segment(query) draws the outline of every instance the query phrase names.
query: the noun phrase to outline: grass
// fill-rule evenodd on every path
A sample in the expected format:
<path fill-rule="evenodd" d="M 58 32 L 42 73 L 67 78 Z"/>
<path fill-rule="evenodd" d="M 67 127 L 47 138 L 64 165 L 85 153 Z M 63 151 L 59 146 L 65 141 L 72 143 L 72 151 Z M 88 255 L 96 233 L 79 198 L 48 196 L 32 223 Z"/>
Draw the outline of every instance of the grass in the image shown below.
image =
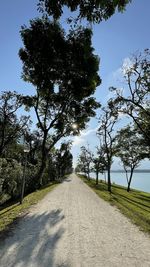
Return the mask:
<path fill-rule="evenodd" d="M 141 191 L 135 190 L 132 189 L 129 193 L 126 190 L 126 188 L 118 185 L 112 185 L 112 193 L 110 194 L 107 190 L 107 184 L 104 183 L 104 181 L 99 182 L 98 186 L 95 185 L 95 180 L 90 179 L 92 180 L 88 181 L 83 175 L 78 175 L 79 177 L 83 179 L 83 181 L 95 191 L 97 195 L 106 201 L 107 201 L 112 205 L 114 205 L 127 217 L 143 231 L 149 233 L 150 235 L 150 194 Z"/>
<path fill-rule="evenodd" d="M 20 216 L 24 214 L 30 206 L 35 204 L 43 198 L 47 193 L 51 191 L 56 187 L 58 183 L 52 183 L 45 187 L 44 187 L 41 189 L 26 196 L 23 201 L 23 203 L 21 206 L 19 202 L 15 203 L 14 202 L 8 205 L 8 204 L 1 207 L 0 210 L 0 233 L 4 232 L 4 231 L 9 229 L 13 222 L 17 220 Z"/>

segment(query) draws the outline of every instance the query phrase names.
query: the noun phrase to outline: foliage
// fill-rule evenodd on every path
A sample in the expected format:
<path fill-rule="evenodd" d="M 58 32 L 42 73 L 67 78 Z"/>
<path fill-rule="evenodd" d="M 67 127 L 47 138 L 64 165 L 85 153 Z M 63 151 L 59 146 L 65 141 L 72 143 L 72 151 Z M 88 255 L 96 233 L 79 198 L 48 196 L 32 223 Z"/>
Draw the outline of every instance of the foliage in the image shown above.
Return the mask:
<path fill-rule="evenodd" d="M 93 158 L 93 155 L 89 148 L 89 147 L 82 146 L 81 149 L 81 154 L 79 155 L 78 162 L 78 169 L 80 169 L 80 171 L 85 173 L 86 176 L 87 174 L 88 179 L 90 178 L 89 175 L 92 167 L 91 166 Z"/>
<path fill-rule="evenodd" d="M 16 161 L 16 160 L 9 158 L 0 158 L 0 177 L 1 189 L 1 193 L 6 194 L 7 194 L 13 199 L 17 198 L 20 195 L 21 189 L 22 174 L 23 170 L 21 164 Z"/>
<path fill-rule="evenodd" d="M 149 146 L 150 146 L 149 124 L 146 122 L 150 121 L 150 112 L 149 108 L 150 102 L 150 50 L 145 48 L 144 52 L 133 56 L 130 60 L 130 64 L 127 66 L 123 66 L 123 71 L 126 87 L 123 94 L 122 89 L 115 88 L 111 87 L 111 91 L 114 91 L 117 95 L 113 101 L 115 105 L 119 108 L 120 112 L 128 115 L 134 122 L 137 126 L 140 132 L 143 136 Z"/>
<path fill-rule="evenodd" d="M 0 96 L 0 153 L 1 157 L 5 153 L 8 146 L 10 144 L 14 141 L 15 141 L 21 136 L 25 126 L 26 126 L 29 120 L 29 117 L 23 116 L 21 116 L 18 120 L 16 113 L 16 112 L 22 105 L 22 96 L 17 94 L 16 92 L 4 91 Z"/>
<path fill-rule="evenodd" d="M 141 141 L 140 136 L 136 130 L 137 129 L 135 129 L 129 125 L 127 125 L 127 126 L 119 131 L 118 130 L 117 141 L 118 151 L 117 155 L 120 156 L 123 161 L 124 164 L 128 167 L 132 165 L 132 163 L 134 167 L 138 166 L 138 162 L 146 157 L 147 157 L 148 152 L 147 148 Z"/>
<path fill-rule="evenodd" d="M 29 150 L 28 156 L 27 159 L 28 157 L 28 162 L 34 165 L 37 165 L 39 162 L 41 158 L 41 156 L 40 152 L 42 144 L 41 139 L 41 135 L 39 131 L 35 130 L 32 133 L 29 129 L 26 129 L 25 133 L 24 131 L 24 146 L 28 148 Z"/>
<path fill-rule="evenodd" d="M 106 165 L 108 176 L 108 191 L 112 192 L 111 191 L 111 182 L 110 171 L 112 163 L 113 156 L 115 155 L 116 151 L 116 144 L 115 146 L 116 141 L 116 137 L 114 133 L 114 128 L 116 123 L 118 119 L 118 114 L 117 109 L 114 109 L 114 106 L 112 102 L 108 102 L 108 107 L 102 109 L 103 114 L 101 115 L 100 120 L 99 119 L 100 125 L 97 134 L 99 136 L 103 151 L 104 151 L 104 154 Z"/>
<path fill-rule="evenodd" d="M 15 159 L 17 162 L 22 163 L 23 159 L 23 153 L 24 155 L 23 149 L 23 145 L 21 144 L 16 140 L 13 141 L 12 139 L 12 142 L 9 144 L 8 145 L 6 150 L 5 151 L 5 158 L 8 158 Z"/>
<path fill-rule="evenodd" d="M 129 125 L 124 128 L 120 130 L 117 136 L 117 142 L 118 150 L 117 157 L 118 155 L 121 159 L 124 169 L 126 173 L 127 180 L 128 186 L 127 191 L 130 191 L 130 186 L 134 169 L 138 167 L 141 160 L 147 157 L 149 151 L 147 151 L 147 147 L 143 144 L 141 142 L 140 136 L 134 128 L 131 128 Z M 128 170 L 130 170 L 130 176 L 128 179 Z"/>
<path fill-rule="evenodd" d="M 95 116 L 95 109 L 100 106 L 91 95 L 94 93 L 96 88 L 101 82 L 98 73 L 99 61 L 98 57 L 93 54 L 93 48 L 91 42 L 92 33 L 90 29 L 80 27 L 74 31 L 72 29 L 67 36 L 58 23 L 52 22 L 47 18 L 31 20 L 29 27 L 23 26 L 21 32 L 21 36 L 24 44 L 24 48 L 20 49 L 19 53 L 20 57 L 23 62 L 23 79 L 33 84 L 36 88 L 36 95 L 33 97 L 24 97 L 24 104 L 29 107 L 33 106 L 34 107 L 38 122 L 38 126 L 41 132 L 42 137 L 41 154 L 42 152 L 41 166 L 37 176 L 41 177 L 46 164 L 47 155 L 58 141 L 60 139 L 65 136 L 77 134 L 80 129 L 84 129 L 86 124 L 89 120 L 89 118 Z M 72 127 L 73 123 L 77 125 L 77 130 Z"/>
<path fill-rule="evenodd" d="M 55 164 L 57 179 L 58 179 L 62 178 L 65 174 L 73 172 L 72 171 L 72 160 L 73 158 L 71 153 L 70 152 L 71 143 L 69 142 L 67 143 L 62 143 L 60 149 L 57 149 L 55 153 Z"/>
<path fill-rule="evenodd" d="M 99 173 L 103 173 L 107 168 L 107 162 L 105 156 L 105 150 L 104 152 L 103 147 L 97 147 L 97 154 L 95 157 L 94 155 L 92 160 L 93 162 L 93 166 L 92 170 L 96 173 L 96 184 L 98 184 L 98 179 Z"/>
<path fill-rule="evenodd" d="M 64 11 L 64 7 L 68 7 L 69 8 L 71 12 L 78 11 L 78 14 L 76 19 L 77 21 L 82 19 L 85 18 L 90 22 L 95 22 L 97 23 L 103 20 L 107 20 L 110 17 L 115 13 L 116 9 L 120 12 L 124 11 L 125 8 L 128 3 L 132 1 L 128 0 L 111 0 L 113 1 L 105 0 L 92 0 L 94 1 L 86 0 L 88 1 L 82 0 L 73 0 L 75 1 L 63 0 L 56 1 L 54 0 L 39 0 L 38 9 L 42 12 L 46 12 L 48 15 L 53 16 L 54 19 L 59 19 L 63 13 Z"/>
<path fill-rule="evenodd" d="M 146 112 L 142 110 L 140 112 L 139 110 L 138 117 L 138 123 L 140 127 L 135 123 L 134 126 L 139 135 L 140 135 L 142 145 L 143 144 L 145 144 L 145 147 L 146 145 L 148 150 L 149 148 L 149 159 L 150 157 L 150 142 L 149 138 L 150 134 L 150 117 L 148 113 L 150 113 L 150 108 L 148 107 Z"/>

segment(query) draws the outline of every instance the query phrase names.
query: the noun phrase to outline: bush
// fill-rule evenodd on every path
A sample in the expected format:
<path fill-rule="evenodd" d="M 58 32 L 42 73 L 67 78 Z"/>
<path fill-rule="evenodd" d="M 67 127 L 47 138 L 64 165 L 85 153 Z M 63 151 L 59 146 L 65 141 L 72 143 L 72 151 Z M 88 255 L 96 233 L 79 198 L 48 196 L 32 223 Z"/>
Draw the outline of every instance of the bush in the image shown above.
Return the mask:
<path fill-rule="evenodd" d="M 39 181 L 35 180 L 36 179 L 36 175 L 35 175 L 39 167 L 38 165 L 34 165 L 30 163 L 27 163 L 27 165 L 25 173 L 25 194 L 31 193 L 32 192 L 36 190 L 37 188 L 37 184 L 38 182 Z"/>
<path fill-rule="evenodd" d="M 20 194 L 21 190 L 22 177 L 23 173 L 23 166 L 14 159 L 8 158 L 0 158 L 0 190 L 1 194 L 7 194 L 13 199 L 17 198 Z"/>

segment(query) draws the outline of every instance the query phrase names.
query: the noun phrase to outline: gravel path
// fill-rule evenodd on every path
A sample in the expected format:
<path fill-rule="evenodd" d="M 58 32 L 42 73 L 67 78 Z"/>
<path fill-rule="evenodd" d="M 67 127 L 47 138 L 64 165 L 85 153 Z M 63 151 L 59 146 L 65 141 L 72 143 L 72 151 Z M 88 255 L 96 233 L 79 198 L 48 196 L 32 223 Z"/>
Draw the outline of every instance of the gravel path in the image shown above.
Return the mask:
<path fill-rule="evenodd" d="M 30 211 L 17 225 L 12 235 L 5 240 L 0 246 L 0 267 L 102 267 L 150 267 L 150 238 L 146 235 L 138 230 L 138 228 L 130 223 L 124 216 L 120 214 L 118 210 L 99 198 L 92 190 L 79 179 L 76 175 L 72 174 L 68 179 L 51 192 L 39 203 L 30 209 Z"/>

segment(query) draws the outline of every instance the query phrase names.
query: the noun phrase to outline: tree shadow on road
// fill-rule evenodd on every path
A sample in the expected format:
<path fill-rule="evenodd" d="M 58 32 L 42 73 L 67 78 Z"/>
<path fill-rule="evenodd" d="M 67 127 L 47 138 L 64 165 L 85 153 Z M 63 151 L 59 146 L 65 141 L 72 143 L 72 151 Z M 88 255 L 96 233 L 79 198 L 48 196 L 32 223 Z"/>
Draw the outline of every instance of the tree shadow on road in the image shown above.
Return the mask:
<path fill-rule="evenodd" d="M 61 223 L 64 218 L 64 216 L 61 209 L 53 210 L 54 211 L 38 214 L 34 214 L 36 215 L 29 214 L 16 225 L 15 229 L 12 233 L 12 235 L 7 238 L 4 242 L 0 244 L 0 252 L 1 250 L 0 256 L 1 266 L 7 266 L 11 267 L 18 266 L 52 267 L 61 266 L 69 267 L 69 265 L 54 264 L 54 259 L 56 247 L 59 241 L 62 237 L 65 231 L 61 224 Z"/>

